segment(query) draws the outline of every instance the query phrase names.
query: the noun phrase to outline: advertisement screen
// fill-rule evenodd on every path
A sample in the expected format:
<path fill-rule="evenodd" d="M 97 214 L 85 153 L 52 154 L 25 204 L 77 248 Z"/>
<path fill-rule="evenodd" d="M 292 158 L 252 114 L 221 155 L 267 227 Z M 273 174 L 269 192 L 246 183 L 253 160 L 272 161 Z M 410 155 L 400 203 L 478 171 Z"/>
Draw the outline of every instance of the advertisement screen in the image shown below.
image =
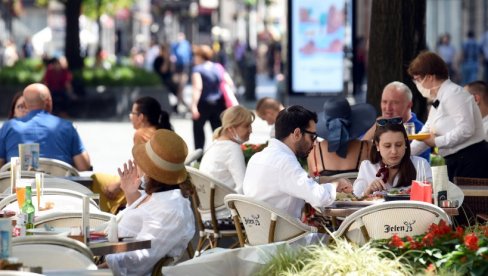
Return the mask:
<path fill-rule="evenodd" d="M 308 93 L 312 94 L 329 93 L 338 93 L 343 91 L 344 73 L 344 43 L 346 35 L 346 7 L 345 0 L 289 0 L 289 34 L 290 38 L 289 42 L 290 50 L 289 55 L 290 66 L 289 70 L 291 93 Z"/>

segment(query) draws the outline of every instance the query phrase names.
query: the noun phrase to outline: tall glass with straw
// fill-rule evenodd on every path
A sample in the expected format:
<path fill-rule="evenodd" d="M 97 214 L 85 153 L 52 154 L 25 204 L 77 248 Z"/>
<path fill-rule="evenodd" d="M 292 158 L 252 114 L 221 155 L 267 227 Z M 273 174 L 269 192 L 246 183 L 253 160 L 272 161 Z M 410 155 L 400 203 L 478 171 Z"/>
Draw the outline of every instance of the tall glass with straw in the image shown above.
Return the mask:
<path fill-rule="evenodd" d="M 39 212 L 41 209 L 41 195 L 43 195 L 44 185 L 44 173 L 42 172 L 36 172 L 35 175 L 36 190 L 37 200 L 37 208 Z"/>

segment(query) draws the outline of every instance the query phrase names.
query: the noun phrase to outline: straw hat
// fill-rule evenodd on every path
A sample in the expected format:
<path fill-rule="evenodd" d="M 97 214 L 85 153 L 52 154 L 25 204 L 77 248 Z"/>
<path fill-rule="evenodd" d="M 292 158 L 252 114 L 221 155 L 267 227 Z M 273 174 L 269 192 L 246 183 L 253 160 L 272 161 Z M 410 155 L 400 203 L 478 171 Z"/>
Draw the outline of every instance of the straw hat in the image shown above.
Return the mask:
<path fill-rule="evenodd" d="M 132 151 L 136 164 L 150 177 L 164 184 L 175 185 L 179 184 L 185 181 L 187 177 L 187 173 L 184 162 L 188 152 L 187 145 L 181 137 L 171 130 L 161 129 L 156 131 L 156 132 L 148 142 L 142 144 L 138 144 L 133 147 Z"/>

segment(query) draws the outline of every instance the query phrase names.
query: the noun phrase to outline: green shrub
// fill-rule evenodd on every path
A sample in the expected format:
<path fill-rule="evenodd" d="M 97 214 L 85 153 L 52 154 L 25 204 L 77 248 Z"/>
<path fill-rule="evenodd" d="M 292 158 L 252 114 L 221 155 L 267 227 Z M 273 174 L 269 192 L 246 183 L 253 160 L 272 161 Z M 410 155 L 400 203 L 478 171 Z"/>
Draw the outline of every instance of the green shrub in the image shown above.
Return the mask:
<path fill-rule="evenodd" d="M 150 86 L 159 85 L 160 81 L 157 75 L 152 72 L 148 72 L 143 69 L 132 66 L 117 66 L 117 65 L 107 70 L 100 68 L 95 68 L 87 67 L 78 72 L 74 72 L 75 77 L 83 79 L 85 86 L 97 86 L 101 85 L 110 86 Z M 40 59 L 30 59 L 28 60 L 21 60 L 11 67 L 5 67 L 0 69 L 0 85 L 25 86 L 34 82 L 41 82 L 45 69 Z"/>

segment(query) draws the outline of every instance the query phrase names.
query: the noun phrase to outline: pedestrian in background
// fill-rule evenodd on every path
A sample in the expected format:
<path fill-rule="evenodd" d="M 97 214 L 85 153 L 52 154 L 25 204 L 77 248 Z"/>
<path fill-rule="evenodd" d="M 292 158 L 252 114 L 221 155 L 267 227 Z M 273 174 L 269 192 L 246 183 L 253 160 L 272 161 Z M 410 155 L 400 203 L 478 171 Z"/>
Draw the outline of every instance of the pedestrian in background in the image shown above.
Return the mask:
<path fill-rule="evenodd" d="M 470 30 L 467 34 L 467 38 L 462 47 L 462 83 L 465 84 L 472 82 L 478 79 L 478 62 L 480 50 L 478 43 L 476 42 L 474 32 Z"/>
<path fill-rule="evenodd" d="M 226 109 L 225 101 L 220 90 L 220 84 L 222 80 L 221 73 L 216 64 L 212 62 L 213 52 L 211 48 L 207 45 L 199 45 L 194 47 L 194 61 L 195 65 L 193 69 L 192 78 L 192 101 L 191 108 L 193 123 L 193 130 L 195 149 L 203 149 L 205 143 L 204 124 L 209 121 L 213 131 L 221 126 L 220 114 Z"/>
<path fill-rule="evenodd" d="M 191 45 L 186 38 L 184 33 L 180 32 L 177 37 L 177 41 L 171 45 L 171 60 L 174 66 L 173 75 L 174 80 L 177 85 L 177 95 L 178 105 L 182 105 L 188 110 L 190 110 L 189 106 L 184 102 L 183 95 L 183 91 L 185 86 L 188 81 L 188 75 L 190 70 L 192 57 L 192 52 Z"/>

